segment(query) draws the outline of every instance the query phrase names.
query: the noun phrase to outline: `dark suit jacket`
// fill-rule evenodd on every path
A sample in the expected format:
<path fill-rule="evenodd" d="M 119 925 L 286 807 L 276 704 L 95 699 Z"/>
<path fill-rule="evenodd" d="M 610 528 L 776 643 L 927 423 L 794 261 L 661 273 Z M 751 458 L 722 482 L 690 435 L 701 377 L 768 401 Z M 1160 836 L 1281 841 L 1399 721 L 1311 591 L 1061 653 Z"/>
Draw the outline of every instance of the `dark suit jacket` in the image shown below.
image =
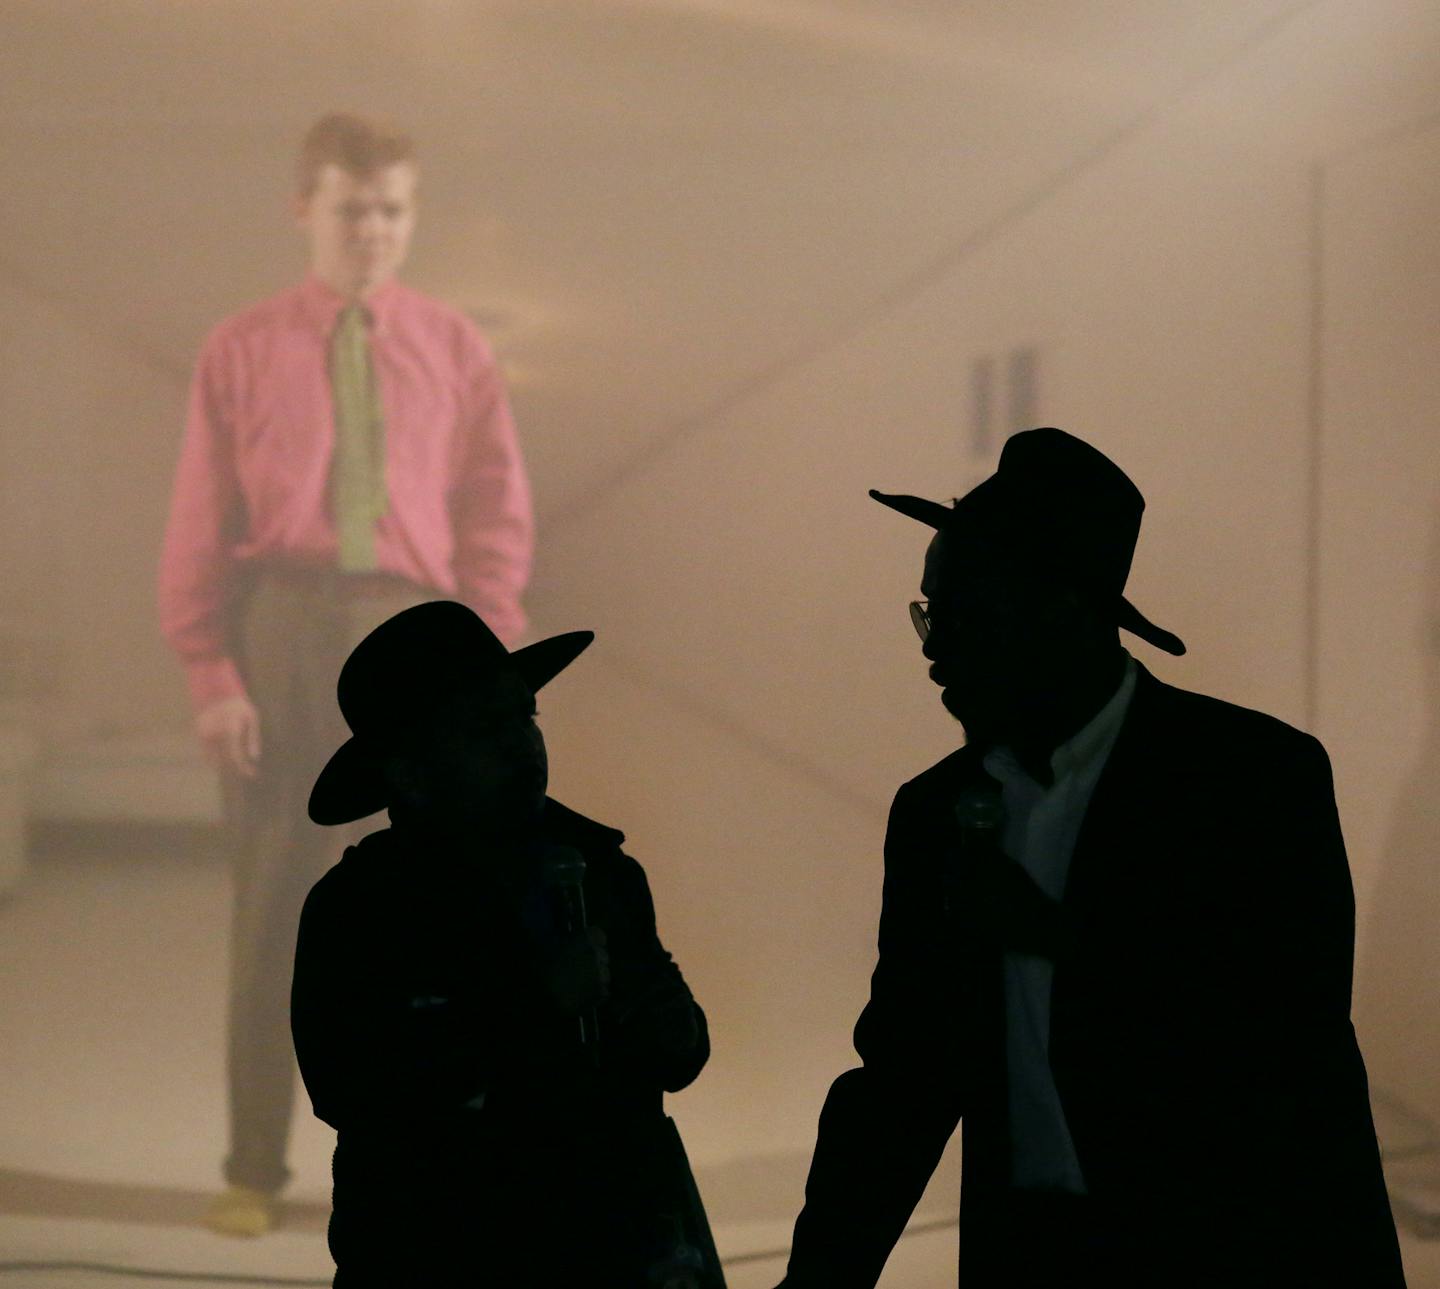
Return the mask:
<path fill-rule="evenodd" d="M 598 1069 L 587 1063 L 578 1041 L 578 1016 L 561 1014 L 544 999 L 537 965 L 554 917 L 543 887 L 534 890 L 524 913 L 503 904 L 484 876 L 484 858 L 427 855 L 395 828 L 367 836 L 315 885 L 302 913 L 292 992 L 292 1028 L 300 1069 L 317 1116 L 338 1130 L 330 1238 L 340 1285 L 478 1282 L 553 1286 L 586 1267 L 586 1280 L 601 1289 L 642 1283 L 646 1264 L 668 1232 L 656 1224 L 675 1211 L 703 1228 L 704 1218 L 674 1125 L 663 1113 L 662 1096 L 691 1084 L 709 1057 L 705 1018 L 657 935 L 654 910 L 643 869 L 620 849 L 624 835 L 549 801 L 542 829 L 544 842 L 576 848 L 586 859 L 584 887 L 590 923 L 605 927 L 611 963 L 611 997 L 598 1008 L 601 1053 Z M 664 1023 L 642 998 L 659 982 L 693 1006 L 693 1041 L 677 1049 L 673 1019 Z"/>
<path fill-rule="evenodd" d="M 1355 907 L 1327 757 L 1319 742 L 1271 717 L 1163 684 L 1141 667 L 1129 712 L 1084 819 L 1062 901 L 1076 939 L 1055 965 L 1050 1060 L 1088 1190 L 1161 1285 L 1392 1288 L 1404 1283 L 1369 1107 L 1366 1076 L 1349 1017 Z M 1009 1162 L 1001 953 L 958 942 L 943 910 L 942 881 L 961 840 L 951 811 L 959 786 L 979 771 L 977 753 L 963 748 L 901 788 L 893 804 L 887 837 L 878 965 L 854 1037 L 863 1065 L 838 1077 L 825 1102 L 786 1284 L 793 1289 L 873 1286 L 958 1121 L 963 1119 L 960 1269 L 967 1288 L 998 1283 L 990 1207 L 1007 1188 Z"/>

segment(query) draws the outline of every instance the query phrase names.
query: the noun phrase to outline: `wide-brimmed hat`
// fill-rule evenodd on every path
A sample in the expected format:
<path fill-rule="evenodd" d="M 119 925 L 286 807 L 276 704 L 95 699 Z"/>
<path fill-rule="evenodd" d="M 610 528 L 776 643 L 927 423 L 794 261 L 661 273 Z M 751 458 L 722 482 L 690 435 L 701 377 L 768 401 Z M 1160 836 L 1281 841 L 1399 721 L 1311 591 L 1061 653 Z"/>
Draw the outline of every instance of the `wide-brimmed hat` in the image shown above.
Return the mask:
<path fill-rule="evenodd" d="M 1052 574 L 1092 593 L 1113 610 L 1115 625 L 1176 656 L 1186 653 L 1180 638 L 1149 621 L 1123 596 L 1146 502 L 1136 486 L 1114 462 L 1085 441 L 1051 426 L 1012 434 L 1003 448 L 996 472 L 950 506 L 912 496 L 870 491 L 869 496 L 910 517 L 986 551 L 997 552 L 1039 572 Z"/>
<path fill-rule="evenodd" d="M 340 672 L 336 690 L 340 709 L 353 736 L 336 751 L 319 774 L 309 797 L 308 814 L 318 824 L 337 825 L 365 817 L 389 805 L 378 756 L 401 730 L 452 705 L 462 695 L 490 692 L 508 677 L 518 678 L 534 693 L 570 664 L 594 639 L 593 631 L 567 632 L 510 652 L 475 612 L 460 603 L 442 600 L 425 603 L 399 612 L 376 628 L 355 647 Z"/>

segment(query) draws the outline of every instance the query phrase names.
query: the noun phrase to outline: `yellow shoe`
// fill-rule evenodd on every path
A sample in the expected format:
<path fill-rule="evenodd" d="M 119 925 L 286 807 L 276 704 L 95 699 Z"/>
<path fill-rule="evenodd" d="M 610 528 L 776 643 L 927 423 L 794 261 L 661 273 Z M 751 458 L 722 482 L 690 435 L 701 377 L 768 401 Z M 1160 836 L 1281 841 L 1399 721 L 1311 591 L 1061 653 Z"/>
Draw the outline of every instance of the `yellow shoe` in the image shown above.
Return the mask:
<path fill-rule="evenodd" d="M 239 1237 L 255 1237 L 265 1234 L 276 1225 L 278 1217 L 278 1205 L 272 1194 L 245 1186 L 231 1185 L 226 1192 L 212 1201 L 202 1219 L 203 1224 L 209 1229 L 220 1234 Z"/>

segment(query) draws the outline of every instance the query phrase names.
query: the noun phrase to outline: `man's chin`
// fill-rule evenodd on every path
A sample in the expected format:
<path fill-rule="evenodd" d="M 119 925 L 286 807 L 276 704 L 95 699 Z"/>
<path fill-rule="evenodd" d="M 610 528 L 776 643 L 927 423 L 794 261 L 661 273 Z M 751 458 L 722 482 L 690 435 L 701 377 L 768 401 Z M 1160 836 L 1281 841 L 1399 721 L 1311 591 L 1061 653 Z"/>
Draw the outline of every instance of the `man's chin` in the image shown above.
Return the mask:
<path fill-rule="evenodd" d="M 946 687 L 941 690 L 940 696 L 942 704 L 949 714 L 964 726 L 973 720 L 973 715 L 965 711 L 962 704 L 951 687 Z"/>
<path fill-rule="evenodd" d="M 971 710 L 966 709 L 949 687 L 941 692 L 942 704 L 950 715 L 962 726 L 967 746 L 990 746 L 995 740 L 993 723 Z"/>
<path fill-rule="evenodd" d="M 352 294 L 362 298 L 368 296 L 391 279 L 394 271 L 387 266 L 373 265 L 358 267 L 352 276 Z"/>

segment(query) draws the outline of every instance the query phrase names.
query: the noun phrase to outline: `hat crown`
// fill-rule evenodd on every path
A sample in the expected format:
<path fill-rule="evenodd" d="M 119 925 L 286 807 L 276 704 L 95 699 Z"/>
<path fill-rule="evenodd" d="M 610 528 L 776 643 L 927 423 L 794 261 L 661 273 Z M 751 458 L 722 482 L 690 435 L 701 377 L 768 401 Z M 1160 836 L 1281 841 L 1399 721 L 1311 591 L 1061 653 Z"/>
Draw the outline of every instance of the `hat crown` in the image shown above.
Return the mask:
<path fill-rule="evenodd" d="M 341 669 L 336 687 L 340 710 L 350 728 L 358 734 L 378 733 L 392 729 L 417 713 L 454 700 L 457 694 L 485 689 L 511 668 L 509 652 L 478 615 L 467 607 L 454 601 L 433 601 L 402 610 L 369 633 L 355 648 Z"/>
<path fill-rule="evenodd" d="M 1024 480 L 1033 486 L 1065 492 L 1134 516 L 1137 523 L 1145 504 L 1142 494 L 1121 468 L 1101 451 L 1083 440 L 1055 427 L 1042 427 L 1012 434 L 1003 446 L 996 473 L 1018 482 Z"/>
<path fill-rule="evenodd" d="M 1042 427 L 1013 434 L 1005 443 L 995 472 L 948 508 L 920 498 L 870 491 L 873 498 L 952 537 L 959 544 L 969 543 L 981 557 L 1003 555 L 1033 569 L 1067 579 L 1115 602 L 1119 625 L 1175 655 L 1185 652 L 1181 640 L 1151 623 L 1123 599 L 1145 506 L 1143 495 L 1120 467 L 1092 445 L 1055 427 Z"/>

